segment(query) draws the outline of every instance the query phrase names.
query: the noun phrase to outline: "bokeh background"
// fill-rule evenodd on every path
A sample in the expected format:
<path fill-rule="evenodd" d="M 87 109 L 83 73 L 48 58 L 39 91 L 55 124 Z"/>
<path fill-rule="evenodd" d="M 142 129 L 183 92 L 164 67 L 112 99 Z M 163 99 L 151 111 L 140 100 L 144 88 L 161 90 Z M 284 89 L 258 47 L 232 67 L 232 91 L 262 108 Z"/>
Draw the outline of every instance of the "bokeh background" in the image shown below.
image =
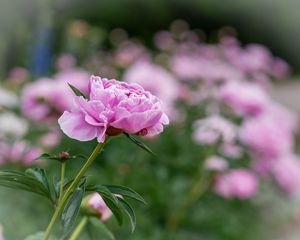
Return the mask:
<path fill-rule="evenodd" d="M 219 115 L 242 127 L 245 120 L 251 119 L 254 123 L 249 130 L 260 143 L 266 141 L 262 136 L 269 133 L 269 142 L 277 150 L 282 145 L 291 145 L 293 155 L 297 156 L 298 148 L 297 138 L 298 134 L 296 119 L 300 112 L 299 100 L 300 86 L 297 79 L 300 67 L 300 57 L 297 46 L 300 41 L 299 14 L 300 2 L 295 0 L 279 1 L 258 0 L 246 1 L 230 0 L 226 1 L 116 0 L 56 0 L 0 0 L 0 126 L 0 141 L 12 148 L 10 155 L 1 147 L 1 169 L 21 170 L 30 165 L 41 164 L 31 161 L 33 155 L 47 151 L 54 154 L 67 149 L 73 154 L 81 153 L 88 155 L 96 142 L 81 143 L 67 138 L 60 133 L 54 121 L 58 116 L 52 114 L 50 120 L 32 116 L 39 113 L 24 110 L 26 97 L 24 92 L 28 84 L 40 82 L 43 77 L 55 81 L 74 81 L 78 78 L 85 78 L 88 73 L 124 80 L 128 70 L 137 63 L 151 62 L 168 72 L 168 76 L 156 68 L 147 71 L 159 80 L 150 85 L 150 91 L 157 91 L 167 101 L 176 97 L 176 111 L 171 106 L 172 117 L 170 126 L 156 139 L 143 139 L 158 156 L 154 157 L 138 148 L 121 135 L 113 139 L 90 172 L 93 182 L 119 184 L 131 187 L 141 194 L 149 204 L 145 206 L 136 205 L 137 217 L 137 230 L 131 235 L 128 222 L 120 228 L 112 218 L 107 224 L 118 239 L 162 239 L 248 240 L 255 239 L 299 239 L 300 213 L 298 191 L 300 187 L 299 159 L 288 167 L 289 160 L 278 167 L 281 171 L 264 174 L 256 172 L 252 165 L 257 159 L 257 145 L 234 140 L 236 144 L 245 152 L 236 162 L 233 157 L 225 157 L 218 148 L 225 141 L 221 128 L 231 128 L 219 119 L 212 128 L 222 137 L 215 142 L 209 144 L 197 139 L 195 121 Z M 52 210 L 48 202 L 29 193 L 0 188 L 0 219 L 5 239 L 12 240 L 24 239 L 29 234 L 43 230 L 48 223 Z M 243 75 L 242 86 L 233 86 L 234 94 L 240 91 L 249 97 L 240 101 L 242 106 L 264 105 L 265 97 L 269 105 L 282 104 L 284 110 L 278 110 L 278 125 L 273 126 L 273 115 L 268 116 L 266 125 L 260 126 L 260 118 L 236 111 L 236 105 L 231 102 L 225 107 L 214 92 L 228 80 L 222 77 L 228 73 L 219 62 L 220 59 Z M 185 63 L 187 74 L 183 77 L 169 65 L 180 49 L 189 56 L 191 50 L 200 45 L 211 49 L 209 43 L 218 52 L 217 56 L 202 52 L 201 61 L 208 62 L 209 74 L 217 72 L 221 75 L 215 82 L 185 80 L 190 72 L 199 70 L 199 65 L 191 67 L 192 62 L 179 62 L 180 67 Z M 242 190 L 237 190 L 233 195 L 215 190 L 219 178 L 231 170 L 241 168 L 251 171 L 259 182 L 254 195 L 245 198 L 242 191 L 250 185 L 243 177 L 232 180 L 241 184 Z M 254 65 L 254 70 L 241 70 L 235 61 L 224 60 L 223 50 L 235 44 L 235 39 L 240 40 L 239 51 L 247 53 L 248 44 L 256 43 L 266 47 L 267 51 L 259 49 L 257 55 L 245 54 L 245 68 Z M 158 31 L 168 31 L 178 43 L 173 50 L 156 43 Z M 224 158 L 230 164 L 229 169 L 218 170 L 205 168 L 206 159 L 213 156 Z M 271 70 L 259 67 L 277 58 L 284 59 L 290 67 L 283 64 L 283 69 L 278 75 L 279 67 L 273 63 Z M 51 177 L 59 176 L 58 163 L 42 163 Z M 72 176 L 82 163 L 82 159 L 68 164 L 68 177 Z M 180 95 L 173 85 L 164 85 L 163 80 L 171 77 L 180 83 Z M 40 99 L 39 93 L 48 94 L 45 89 L 52 89 L 50 85 L 32 90 L 30 94 Z M 293 130 L 287 134 L 276 133 L 276 129 L 285 129 L 293 121 Z M 260 90 L 248 93 L 242 89 L 253 89 L 243 82 L 259 85 Z M 206 131 L 212 125 L 202 122 Z M 84 232 L 80 239 L 89 239 Z M 175 215 L 179 223 L 171 222 Z M 165 93 L 158 89 L 169 88 Z M 147 77 L 140 72 L 140 78 Z M 194 54 L 191 59 L 198 60 Z M 57 88 L 65 89 L 61 84 Z M 137 50 L 137 57 L 132 57 Z"/>

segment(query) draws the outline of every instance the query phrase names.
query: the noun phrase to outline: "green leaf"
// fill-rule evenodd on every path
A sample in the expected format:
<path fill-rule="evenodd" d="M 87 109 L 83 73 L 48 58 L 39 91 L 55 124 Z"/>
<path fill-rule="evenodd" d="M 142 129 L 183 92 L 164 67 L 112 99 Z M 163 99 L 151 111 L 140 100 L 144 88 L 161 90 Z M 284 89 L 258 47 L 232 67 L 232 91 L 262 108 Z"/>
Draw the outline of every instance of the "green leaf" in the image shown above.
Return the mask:
<path fill-rule="evenodd" d="M 33 160 L 47 159 L 61 161 L 61 157 L 60 159 L 59 157 L 55 155 L 51 155 L 47 153 L 43 153 L 43 154 Z"/>
<path fill-rule="evenodd" d="M 45 170 L 41 168 L 30 168 L 25 171 L 26 176 L 27 175 L 29 175 L 34 177 L 43 184 L 43 185 L 49 192 L 50 194 L 50 187 L 49 183 Z"/>
<path fill-rule="evenodd" d="M 127 197 L 140 202 L 144 204 L 146 204 L 146 202 L 141 195 L 140 195 L 136 192 L 130 188 L 124 186 L 118 185 L 103 185 L 108 188 L 110 192 L 112 192 L 114 194 L 118 194 L 124 196 L 122 197 Z"/>
<path fill-rule="evenodd" d="M 62 214 L 63 237 L 64 240 L 69 234 L 73 228 L 76 222 L 77 217 L 79 213 L 80 207 L 85 191 L 85 189 L 83 188 L 77 188 L 66 205 Z"/>
<path fill-rule="evenodd" d="M 38 232 L 36 233 L 26 237 L 24 240 L 43 240 L 44 238 L 43 239 L 44 235 L 44 232 Z M 48 240 L 59 240 L 55 238 L 53 238 L 55 237 L 50 237 L 50 239 Z"/>
<path fill-rule="evenodd" d="M 127 134 L 129 133 L 124 133 L 125 136 L 129 138 L 129 140 L 130 140 L 135 144 L 141 148 L 154 156 L 156 156 L 156 154 L 147 146 L 143 143 L 141 142 L 137 139 L 131 135 Z"/>
<path fill-rule="evenodd" d="M 93 240 L 97 240 L 101 239 L 106 240 L 115 240 L 115 238 L 113 234 L 106 226 L 106 225 L 97 218 L 93 217 L 94 218 L 89 218 L 89 223 L 87 227 L 87 229 L 91 239 Z"/>
<path fill-rule="evenodd" d="M 34 193 L 47 198 L 52 202 L 53 202 L 51 195 L 48 188 L 39 180 L 35 177 L 24 173 L 23 172 L 11 171 L 0 171 L 0 186 L 8 187 L 9 188 L 18 189 Z"/>
<path fill-rule="evenodd" d="M 86 190 L 88 191 L 97 192 L 99 193 L 107 205 L 113 213 L 117 220 L 120 226 L 123 222 L 123 215 L 117 198 L 111 193 L 107 187 L 99 185 L 89 185 L 91 186 L 87 186 Z"/>
<path fill-rule="evenodd" d="M 47 153 L 43 153 L 43 154 L 33 160 L 39 160 L 43 159 L 54 160 L 61 162 L 65 161 L 66 159 L 62 159 L 62 158 L 56 155 L 51 155 Z M 67 159 L 74 159 L 79 158 L 86 159 L 88 158 L 84 155 L 81 154 L 77 155 L 69 156 Z"/>
<path fill-rule="evenodd" d="M 69 83 L 68 84 L 69 86 L 72 90 L 76 96 L 81 96 L 85 98 L 86 99 L 88 98 L 78 89 L 74 86 Z"/>
<path fill-rule="evenodd" d="M 126 212 L 130 220 L 131 226 L 131 231 L 134 232 L 136 225 L 136 217 L 133 209 L 130 205 L 129 203 L 128 203 L 123 199 L 119 197 L 118 198 L 118 199 L 122 206 L 124 211 Z"/>

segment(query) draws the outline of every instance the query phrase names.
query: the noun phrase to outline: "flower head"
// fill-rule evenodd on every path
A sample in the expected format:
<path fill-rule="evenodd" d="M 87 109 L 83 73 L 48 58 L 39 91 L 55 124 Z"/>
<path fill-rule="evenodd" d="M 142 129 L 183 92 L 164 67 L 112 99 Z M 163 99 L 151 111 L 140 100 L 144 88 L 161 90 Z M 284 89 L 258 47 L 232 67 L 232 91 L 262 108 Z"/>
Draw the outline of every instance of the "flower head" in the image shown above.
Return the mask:
<path fill-rule="evenodd" d="M 104 79 L 93 75 L 90 79 L 88 91 L 90 99 L 86 99 L 81 96 L 75 96 L 73 109 L 70 111 L 65 111 L 58 121 L 61 128 L 65 134 L 72 138 L 82 141 L 88 141 L 97 138 L 98 142 L 104 142 L 105 138 L 105 134 L 112 135 L 116 135 L 124 132 L 130 134 L 136 134 L 144 136 L 153 136 L 163 132 L 163 125 L 167 125 L 169 122 L 168 116 L 164 113 L 161 101 L 156 97 L 137 84 L 130 84 L 114 80 Z"/>
<path fill-rule="evenodd" d="M 228 198 L 234 197 L 242 199 L 246 199 L 251 197 L 255 195 L 257 191 L 258 185 L 258 181 L 256 177 L 251 171 L 244 169 L 236 169 L 234 170 L 230 170 L 227 174 L 221 175 L 218 176 L 216 180 L 215 187 L 214 185 L 215 192 L 223 197 Z"/>
<path fill-rule="evenodd" d="M 89 207 L 90 207 L 99 214 L 101 221 L 105 221 L 112 217 L 112 213 L 108 206 L 106 204 L 101 196 L 97 193 L 94 193 L 88 198 L 87 203 Z"/>

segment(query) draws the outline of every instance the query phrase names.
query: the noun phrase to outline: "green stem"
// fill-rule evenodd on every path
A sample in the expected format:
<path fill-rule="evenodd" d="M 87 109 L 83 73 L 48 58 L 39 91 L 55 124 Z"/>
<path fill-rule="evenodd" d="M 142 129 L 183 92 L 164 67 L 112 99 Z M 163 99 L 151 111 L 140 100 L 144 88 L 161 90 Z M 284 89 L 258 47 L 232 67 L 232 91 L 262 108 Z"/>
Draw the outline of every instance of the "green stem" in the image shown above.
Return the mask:
<path fill-rule="evenodd" d="M 86 216 L 85 215 L 77 226 L 76 228 L 69 239 L 70 240 L 76 240 L 79 236 L 83 229 L 84 229 L 88 222 L 88 217 Z"/>
<path fill-rule="evenodd" d="M 93 151 L 92 153 L 86 162 L 77 175 L 72 183 L 68 188 L 62 198 L 58 205 L 46 230 L 43 240 L 48 240 L 50 236 L 52 230 L 55 224 L 55 223 L 62 212 L 64 208 L 64 207 L 67 202 L 69 198 L 77 187 L 80 182 L 81 179 L 87 171 L 98 155 L 103 149 L 105 142 L 103 143 L 99 143 Z"/>
<path fill-rule="evenodd" d="M 63 192 L 64 182 L 65 175 L 66 161 L 63 161 L 61 164 L 61 175 L 60 190 L 59 194 L 58 205 L 61 201 L 63 196 Z"/>

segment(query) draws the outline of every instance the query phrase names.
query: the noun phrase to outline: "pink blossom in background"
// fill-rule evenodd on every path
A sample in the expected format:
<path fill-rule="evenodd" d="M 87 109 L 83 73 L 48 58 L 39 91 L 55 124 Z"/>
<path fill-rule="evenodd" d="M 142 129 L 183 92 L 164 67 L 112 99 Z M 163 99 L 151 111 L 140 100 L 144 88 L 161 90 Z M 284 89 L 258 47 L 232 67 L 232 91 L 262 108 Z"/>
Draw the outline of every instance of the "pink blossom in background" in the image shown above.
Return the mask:
<path fill-rule="evenodd" d="M 88 88 L 87 88 L 90 75 L 89 74 L 89 73 L 81 69 L 73 68 L 69 68 L 71 69 L 66 69 L 56 74 L 54 77 L 55 82 L 56 86 L 56 104 L 61 114 L 63 111 L 71 108 L 73 103 L 73 97 L 74 93 L 73 92 L 68 85 L 68 83 L 74 86 L 81 91 L 81 92 L 86 93 L 88 92 Z"/>
<path fill-rule="evenodd" d="M 12 69 L 11 69 L 9 73 L 9 78 L 10 82 L 14 83 L 15 84 L 21 84 L 28 80 L 30 76 L 30 74 L 28 70 L 22 67 L 16 67 Z"/>
<path fill-rule="evenodd" d="M 136 84 L 130 84 L 114 80 L 102 79 L 97 76 L 92 76 L 89 85 L 89 101 L 81 97 L 74 96 L 74 108 L 70 111 L 65 111 L 58 121 L 61 128 L 65 134 L 72 138 L 82 141 L 88 141 L 97 138 L 98 142 L 104 142 L 106 133 L 109 135 L 116 135 L 125 132 L 129 134 L 138 134 L 144 136 L 153 136 L 163 132 L 163 126 L 168 124 L 169 120 L 166 114 L 164 113 L 162 104 L 160 100 L 149 92 L 144 90 L 142 87 Z"/>
<path fill-rule="evenodd" d="M 100 216 L 101 221 L 105 221 L 112 217 L 112 213 L 108 206 L 106 204 L 101 196 L 97 193 L 93 193 L 89 198 L 88 201 L 88 205 L 98 212 Z"/>
<path fill-rule="evenodd" d="M 257 193 L 258 189 L 258 180 L 256 176 L 250 171 L 245 169 L 235 169 L 231 170 L 227 173 L 217 176 L 216 181 L 214 187 L 214 191 L 221 196 L 225 198 L 234 198 L 247 199 L 252 197 Z"/>
<path fill-rule="evenodd" d="M 40 79 L 35 82 L 30 83 L 26 85 L 22 92 L 21 101 L 21 109 L 24 116 L 34 121 L 39 122 L 45 121 L 48 122 L 52 122 L 56 119 L 59 112 L 59 107 L 56 100 L 60 98 L 58 89 L 56 84 L 53 79 L 44 79 Z"/>
<path fill-rule="evenodd" d="M 174 73 L 179 79 L 189 81 L 205 81 L 210 83 L 232 79 L 234 79 L 242 77 L 241 73 L 237 71 L 232 66 L 225 62 L 219 59 L 208 59 L 196 53 L 181 53 L 175 54 L 171 61 L 171 68 Z"/>
<path fill-rule="evenodd" d="M 269 104 L 267 109 L 266 110 L 266 115 L 268 115 L 275 121 L 278 126 L 278 127 L 291 134 L 295 134 L 298 129 L 299 119 L 299 118 L 296 112 L 289 109 L 283 105 L 279 104 L 274 101 L 270 104 Z"/>
<path fill-rule="evenodd" d="M 194 123 L 194 129 L 193 138 L 196 143 L 201 144 L 215 144 L 218 140 L 222 140 L 226 142 L 232 142 L 235 140 L 237 131 L 236 126 L 231 122 L 221 116 L 217 115 L 212 115 L 212 116 L 199 120 Z"/>
<path fill-rule="evenodd" d="M 134 42 L 126 41 L 127 42 L 123 42 L 117 50 L 114 55 L 115 61 L 118 65 L 125 68 L 132 64 L 136 62 L 147 61 L 149 61 L 150 57 L 150 55 L 147 49 L 143 46 Z"/>
<path fill-rule="evenodd" d="M 262 113 L 270 102 L 269 96 L 267 94 L 259 85 L 253 83 L 249 83 L 240 81 L 230 81 L 224 85 L 220 87 L 218 95 L 219 100 L 223 102 L 232 108 L 237 114 L 242 115 L 248 115 L 255 116 Z"/>
<path fill-rule="evenodd" d="M 224 156 L 236 159 L 242 156 L 243 152 L 243 148 L 242 147 L 237 145 L 236 143 L 232 142 L 226 142 L 221 145 L 219 150 L 221 154 L 225 155 Z"/>
<path fill-rule="evenodd" d="M 228 163 L 224 158 L 217 156 L 211 156 L 205 160 L 205 164 L 204 165 L 205 169 L 215 171 L 223 171 L 227 169 L 228 167 Z"/>
<path fill-rule="evenodd" d="M 290 66 L 283 60 L 279 58 L 274 58 L 273 64 L 272 67 L 272 73 L 276 78 L 281 79 L 287 78 L 290 75 L 291 71 Z"/>
<path fill-rule="evenodd" d="M 72 54 L 64 53 L 65 54 L 61 54 L 56 61 L 56 65 L 57 69 L 62 70 L 68 69 L 74 67 L 76 63 L 76 59 L 75 58 Z"/>
<path fill-rule="evenodd" d="M 273 165 L 271 170 L 272 174 L 272 175 L 279 186 L 286 192 L 291 196 L 297 194 L 295 193 L 299 193 L 300 187 L 300 160 L 298 156 L 291 154 L 288 155 L 281 156 L 278 160 L 276 160 Z"/>
<path fill-rule="evenodd" d="M 15 142 L 11 145 L 5 143 L 1 143 L 0 148 L 1 158 L 0 162 L 1 164 L 10 163 L 17 163 L 26 166 L 33 164 L 33 160 L 42 154 L 42 150 L 39 148 L 35 146 L 33 146 L 28 142 L 24 140 L 23 140 Z"/>
<path fill-rule="evenodd" d="M 284 128 L 280 126 L 281 123 L 275 120 L 269 115 L 265 115 L 258 117 L 254 118 L 245 120 L 239 131 L 239 137 L 242 143 L 244 144 L 256 153 L 265 157 L 266 158 L 276 158 L 292 151 L 294 140 L 292 134 Z"/>
<path fill-rule="evenodd" d="M 61 132 L 60 132 L 56 129 L 52 129 L 54 130 L 51 130 L 45 134 L 44 134 L 39 138 L 39 142 L 40 142 L 42 146 L 47 147 L 54 147 L 58 145 L 62 137 Z"/>
<path fill-rule="evenodd" d="M 142 86 L 146 90 L 157 96 L 163 103 L 164 109 L 171 118 L 172 119 L 176 119 L 176 114 L 175 103 L 178 98 L 179 92 L 179 85 L 176 79 L 168 72 L 163 68 L 161 66 L 157 65 L 147 62 L 143 62 L 141 63 L 137 63 L 129 67 L 129 69 L 124 73 L 123 80 L 130 83 L 136 83 Z"/>
<path fill-rule="evenodd" d="M 249 44 L 243 49 L 236 45 L 230 46 L 232 47 L 227 50 L 229 51 L 224 51 L 225 55 L 229 61 L 234 66 L 238 69 L 246 74 L 250 74 L 258 72 L 263 72 L 270 73 L 272 70 L 273 57 L 268 49 L 261 45 L 255 44 Z"/>
<path fill-rule="evenodd" d="M 154 39 L 155 46 L 161 50 L 169 50 L 173 49 L 176 45 L 176 43 L 171 33 L 167 31 L 160 31 L 155 34 Z"/>
<path fill-rule="evenodd" d="M 87 92 L 87 88 L 89 76 L 84 70 L 71 68 L 73 69 L 67 69 L 60 72 L 54 76 L 54 79 L 39 79 L 31 83 L 27 84 L 23 90 L 21 100 L 21 107 L 23 115 L 32 120 L 38 122 L 44 122 L 51 123 L 55 122 L 64 110 L 71 108 L 73 101 L 73 96 L 74 94 L 70 88 L 67 83 L 71 84 L 83 92 Z"/>

